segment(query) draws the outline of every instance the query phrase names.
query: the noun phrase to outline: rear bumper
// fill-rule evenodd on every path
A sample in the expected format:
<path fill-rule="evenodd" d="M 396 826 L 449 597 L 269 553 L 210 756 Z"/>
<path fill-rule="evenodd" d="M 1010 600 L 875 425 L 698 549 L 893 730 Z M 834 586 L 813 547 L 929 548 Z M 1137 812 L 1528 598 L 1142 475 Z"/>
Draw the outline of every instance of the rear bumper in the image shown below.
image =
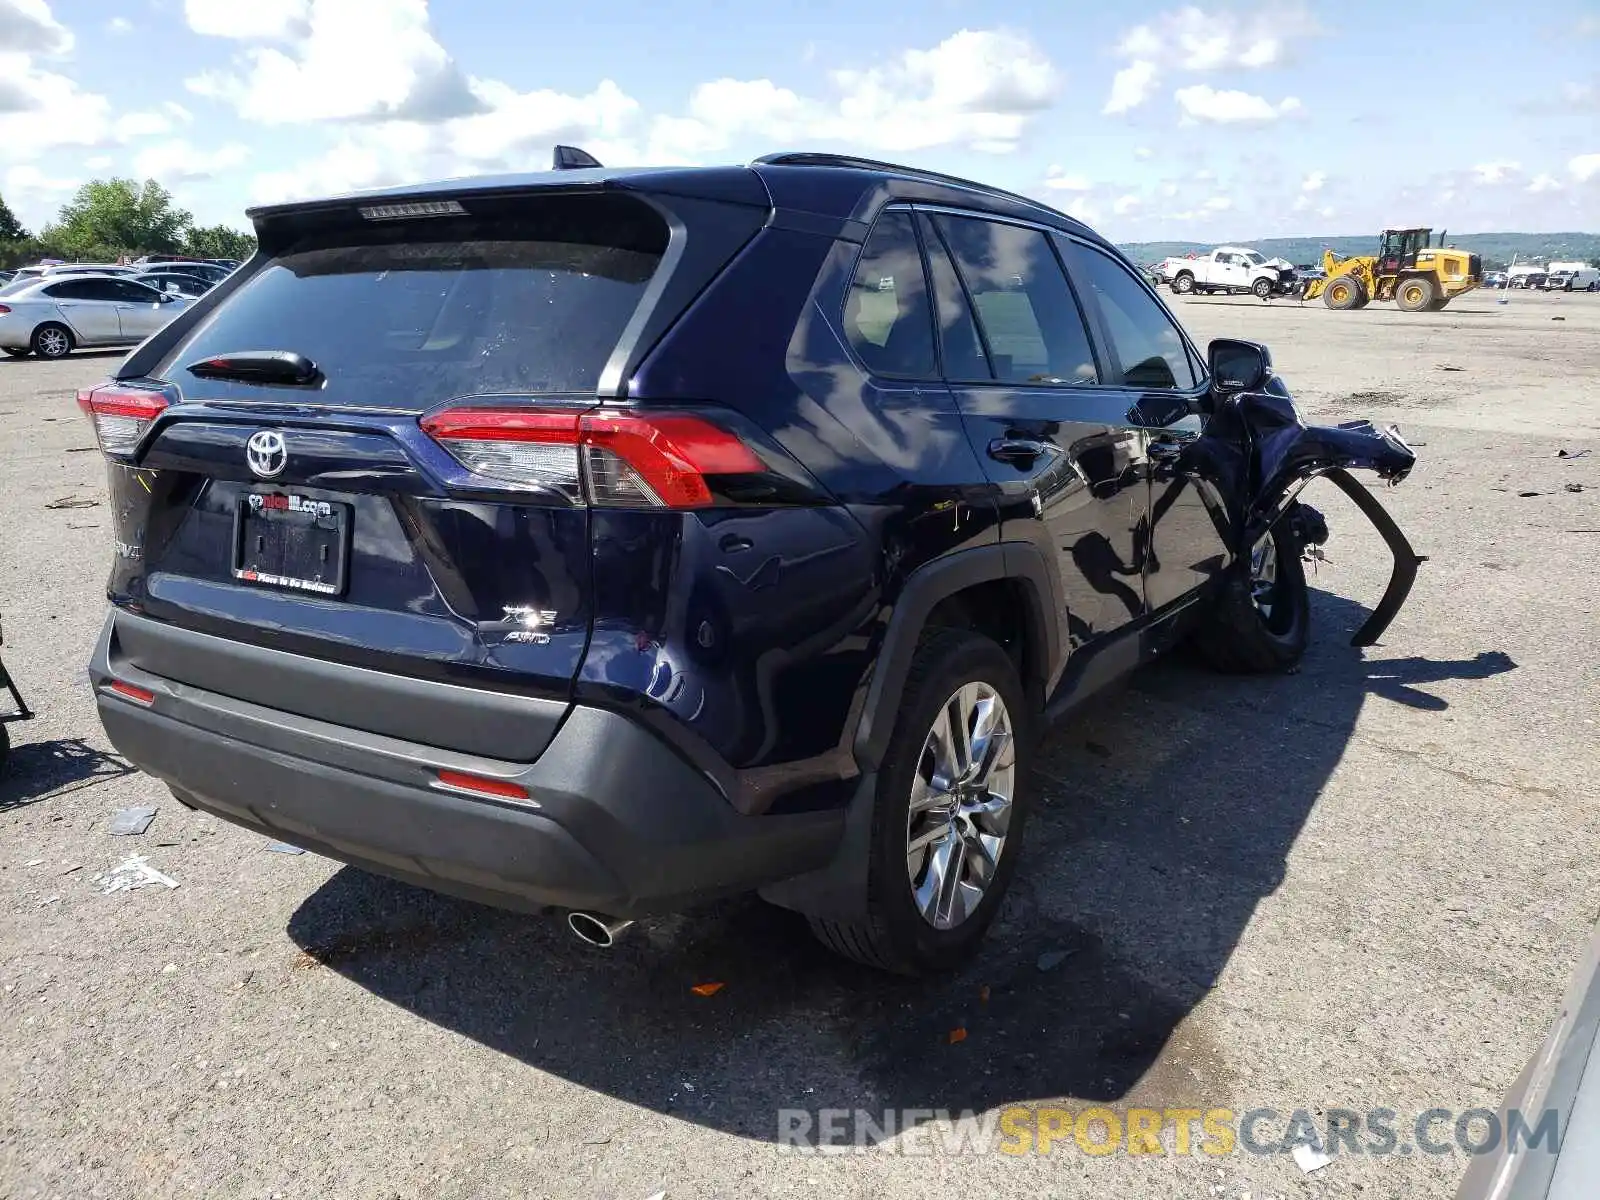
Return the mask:
<path fill-rule="evenodd" d="M 723 895 L 746 891 L 815 869 L 830 859 L 844 827 L 840 812 L 749 817 L 738 814 L 709 781 L 641 725 L 617 712 L 574 706 L 548 747 L 533 764 L 499 761 L 377 735 L 161 679 L 111 658 L 115 624 L 127 616 L 111 615 L 89 666 L 102 722 L 115 748 L 140 769 L 167 782 L 183 800 L 240 826 L 394 878 L 497 906 L 530 911 L 555 905 L 629 917 L 672 911 Z M 505 779 L 527 788 L 532 801 L 480 799 L 439 788 L 440 769 Z M 149 706 L 106 689 L 117 678 L 155 694 Z"/>

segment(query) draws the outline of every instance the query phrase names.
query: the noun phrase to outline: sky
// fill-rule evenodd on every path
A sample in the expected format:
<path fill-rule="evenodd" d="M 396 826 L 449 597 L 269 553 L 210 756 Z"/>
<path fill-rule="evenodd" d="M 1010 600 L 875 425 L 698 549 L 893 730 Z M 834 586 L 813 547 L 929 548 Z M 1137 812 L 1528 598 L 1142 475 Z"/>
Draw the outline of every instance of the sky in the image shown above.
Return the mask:
<path fill-rule="evenodd" d="M 1070 0 L 813 0 L 790 6 L 709 0 L 616 0 L 604 6 L 511 0 L 0 0 L 0 195 L 35 229 L 86 179 L 116 175 L 160 180 L 201 223 L 245 227 L 248 205 L 442 177 L 548 167 L 553 143 L 579 144 L 608 165 L 740 162 L 777 149 L 837 150 L 947 171 L 1025 193 L 1079 216 L 1115 240 L 1211 240 L 1371 233 L 1388 226 L 1424 225 L 1459 232 L 1600 230 L 1600 0 L 1350 0 L 1188 5 Z"/>

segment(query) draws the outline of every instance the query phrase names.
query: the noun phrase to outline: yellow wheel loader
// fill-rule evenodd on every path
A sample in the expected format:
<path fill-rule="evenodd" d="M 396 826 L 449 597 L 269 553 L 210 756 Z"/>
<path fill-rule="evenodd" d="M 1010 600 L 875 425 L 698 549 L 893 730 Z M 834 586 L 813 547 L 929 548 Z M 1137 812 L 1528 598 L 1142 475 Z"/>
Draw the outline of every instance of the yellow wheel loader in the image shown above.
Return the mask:
<path fill-rule="evenodd" d="M 1325 278 L 1312 281 L 1305 290 L 1305 299 L 1321 297 L 1329 309 L 1342 310 L 1361 308 L 1372 300 L 1393 301 L 1404 311 L 1439 311 L 1456 297 L 1482 284 L 1483 273 L 1481 256 L 1445 246 L 1443 233 L 1438 247 L 1432 246 L 1430 229 L 1384 230 L 1378 255 L 1342 257 L 1327 249 L 1322 258 Z"/>

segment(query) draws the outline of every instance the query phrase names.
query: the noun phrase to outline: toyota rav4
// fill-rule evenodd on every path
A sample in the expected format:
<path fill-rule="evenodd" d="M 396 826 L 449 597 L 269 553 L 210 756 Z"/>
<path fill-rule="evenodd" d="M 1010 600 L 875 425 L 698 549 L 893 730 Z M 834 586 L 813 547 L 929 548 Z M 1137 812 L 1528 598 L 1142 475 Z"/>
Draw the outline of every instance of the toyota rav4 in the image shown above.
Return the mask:
<path fill-rule="evenodd" d="M 1018 867 L 1036 780 L 1029 772 L 1037 733 L 1110 682 L 1185 638 L 1226 671 L 1281 671 L 1302 656 L 1311 617 L 1301 556 L 1327 532 L 1298 491 L 1325 474 L 1362 504 L 1396 554 L 1390 587 L 1357 640 L 1372 641 L 1404 600 L 1419 560 L 1350 467 L 1399 482 L 1415 459 L 1393 429 L 1305 426 L 1262 346 L 1219 340 L 1202 356 L 1139 274 L 1101 236 L 1040 203 L 952 177 L 841 156 L 783 153 L 741 167 L 649 170 L 560 169 L 254 209 L 257 254 L 80 397 L 109 465 L 117 531 L 108 617 L 90 668 L 100 713 L 113 745 L 192 807 L 384 875 L 516 910 L 566 909 L 577 932 L 604 944 L 628 921 L 751 890 L 804 914 L 827 945 L 867 963 L 907 973 L 949 967 L 976 947 Z"/>

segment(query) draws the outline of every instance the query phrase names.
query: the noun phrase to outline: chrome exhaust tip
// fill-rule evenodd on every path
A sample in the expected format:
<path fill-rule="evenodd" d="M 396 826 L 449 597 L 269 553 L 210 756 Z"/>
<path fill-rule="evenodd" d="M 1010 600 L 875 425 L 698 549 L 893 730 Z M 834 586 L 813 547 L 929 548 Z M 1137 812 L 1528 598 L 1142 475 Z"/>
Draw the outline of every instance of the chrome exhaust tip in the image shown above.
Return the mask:
<path fill-rule="evenodd" d="M 583 911 L 573 911 L 568 914 L 567 922 L 570 929 L 581 941 L 598 948 L 610 948 L 627 929 L 635 923 L 631 920 L 611 919 L 599 914 Z"/>

